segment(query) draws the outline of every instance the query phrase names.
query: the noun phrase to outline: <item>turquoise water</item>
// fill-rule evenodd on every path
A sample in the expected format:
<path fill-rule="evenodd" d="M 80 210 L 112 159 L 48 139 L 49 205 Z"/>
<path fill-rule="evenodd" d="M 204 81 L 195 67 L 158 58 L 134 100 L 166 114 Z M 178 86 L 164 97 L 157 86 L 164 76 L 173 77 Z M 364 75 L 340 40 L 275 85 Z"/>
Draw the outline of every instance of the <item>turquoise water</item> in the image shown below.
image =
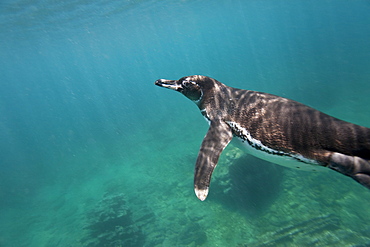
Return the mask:
<path fill-rule="evenodd" d="M 301 172 L 280 167 L 247 156 L 233 143 L 224 152 L 214 173 L 209 196 L 203 203 L 193 193 L 193 169 L 199 147 L 208 127 L 195 105 L 180 94 L 154 86 L 154 81 L 159 78 L 176 79 L 186 75 L 199 74 L 210 76 L 230 86 L 267 92 L 294 99 L 342 119 L 370 128 L 370 35 L 370 5 L 368 0 L 256 1 L 208 1 L 82 1 L 66 2 L 47 0 L 2 0 L 0 7 L 0 246 L 25 247 L 54 246 L 368 246 L 370 242 L 370 192 L 350 179 L 332 171 L 320 173 Z"/>

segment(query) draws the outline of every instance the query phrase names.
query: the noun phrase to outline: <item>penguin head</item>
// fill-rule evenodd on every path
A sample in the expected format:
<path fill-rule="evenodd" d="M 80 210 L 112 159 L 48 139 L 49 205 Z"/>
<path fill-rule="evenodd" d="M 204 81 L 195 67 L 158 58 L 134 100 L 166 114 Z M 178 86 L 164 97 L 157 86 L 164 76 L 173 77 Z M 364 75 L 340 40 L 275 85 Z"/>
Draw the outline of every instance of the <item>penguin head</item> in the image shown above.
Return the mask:
<path fill-rule="evenodd" d="M 155 85 L 171 89 L 179 92 L 197 104 L 201 101 L 204 94 L 204 90 L 211 86 L 212 82 L 212 79 L 206 76 L 194 75 L 195 76 L 191 76 L 183 77 L 178 80 L 170 80 L 160 79 L 155 82 Z"/>

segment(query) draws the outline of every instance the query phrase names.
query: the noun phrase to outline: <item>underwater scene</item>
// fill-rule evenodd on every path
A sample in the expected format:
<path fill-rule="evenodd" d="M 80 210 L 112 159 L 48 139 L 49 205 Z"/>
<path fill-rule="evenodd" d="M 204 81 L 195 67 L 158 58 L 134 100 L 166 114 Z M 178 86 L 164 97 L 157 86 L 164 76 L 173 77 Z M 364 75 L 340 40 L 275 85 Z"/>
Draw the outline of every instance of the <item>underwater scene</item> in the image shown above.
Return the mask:
<path fill-rule="evenodd" d="M 340 119 L 370 128 L 370 2 L 366 0 L 177 0 L 97 0 L 93 1 L 15 0 L 1 0 L 0 8 L 0 247 L 77 246 L 95 247 L 142 246 L 148 247 L 171 246 L 227 246 L 246 247 L 269 246 L 370 246 L 370 190 L 350 178 L 329 169 L 318 172 L 308 172 L 290 169 L 264 161 L 247 154 L 235 141 L 231 142 L 222 153 L 212 177 L 209 194 L 205 201 L 200 201 L 194 193 L 194 168 L 200 146 L 209 126 L 195 104 L 179 93 L 155 86 L 154 82 L 161 78 L 175 80 L 188 75 L 206 75 L 232 87 L 270 93 L 298 101 Z"/>

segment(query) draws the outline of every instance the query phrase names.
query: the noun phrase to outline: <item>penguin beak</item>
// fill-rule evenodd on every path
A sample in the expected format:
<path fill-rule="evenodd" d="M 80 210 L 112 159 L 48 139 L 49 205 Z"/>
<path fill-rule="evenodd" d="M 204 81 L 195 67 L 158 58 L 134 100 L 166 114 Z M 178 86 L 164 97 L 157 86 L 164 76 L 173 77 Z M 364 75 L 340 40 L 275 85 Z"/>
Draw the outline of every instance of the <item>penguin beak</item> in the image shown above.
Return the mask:
<path fill-rule="evenodd" d="M 182 88 L 182 86 L 178 84 L 178 81 L 176 80 L 172 80 L 160 79 L 156 81 L 155 80 L 155 85 L 166 88 L 171 89 L 177 91 L 181 90 Z"/>

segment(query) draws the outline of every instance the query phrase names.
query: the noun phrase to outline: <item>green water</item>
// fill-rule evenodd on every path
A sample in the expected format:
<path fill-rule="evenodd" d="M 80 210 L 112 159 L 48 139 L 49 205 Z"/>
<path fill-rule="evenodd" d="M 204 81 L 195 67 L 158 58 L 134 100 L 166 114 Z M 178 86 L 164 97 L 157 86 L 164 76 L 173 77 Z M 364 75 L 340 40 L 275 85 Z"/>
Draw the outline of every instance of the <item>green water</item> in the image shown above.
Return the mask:
<path fill-rule="evenodd" d="M 368 246 L 370 242 L 370 191 L 349 178 L 330 170 L 320 173 L 291 170 L 261 161 L 247 155 L 233 142 L 226 148 L 213 175 L 209 196 L 205 202 L 198 201 L 193 190 L 193 170 L 198 151 L 208 127 L 196 106 L 180 94 L 154 86 L 154 81 L 160 78 L 174 79 L 193 74 L 209 75 L 230 86 L 267 92 L 297 100 L 341 119 L 369 127 L 370 60 L 369 37 L 370 6 L 367 1 L 160 1 L 82 1 L 71 3 L 36 1 L 5 1 L 0 4 L 0 207 L 0 246 L 24 247 L 57 246 L 328 246 Z"/>

